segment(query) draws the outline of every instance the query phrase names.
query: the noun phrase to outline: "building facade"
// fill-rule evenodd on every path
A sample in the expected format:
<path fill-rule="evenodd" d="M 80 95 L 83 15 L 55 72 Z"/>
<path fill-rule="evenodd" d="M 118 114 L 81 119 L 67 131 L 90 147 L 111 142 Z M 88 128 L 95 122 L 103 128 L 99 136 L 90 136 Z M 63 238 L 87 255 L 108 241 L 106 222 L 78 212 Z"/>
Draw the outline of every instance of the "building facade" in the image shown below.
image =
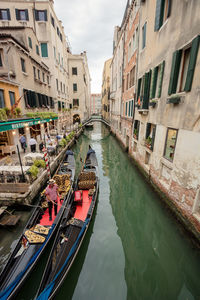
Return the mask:
<path fill-rule="evenodd" d="M 101 113 L 102 106 L 101 101 L 101 94 L 91 94 L 90 101 L 90 115 L 95 114 L 96 114 L 100 115 Z"/>
<path fill-rule="evenodd" d="M 199 90 L 200 58 L 199 43 L 200 39 L 199 32 L 200 20 L 198 12 L 200 8 L 200 3 L 196 1 L 175 1 L 167 0 L 147 1 L 128 1 L 127 25 L 124 29 L 125 40 L 124 47 L 124 67 L 123 71 L 124 87 L 122 102 L 124 120 L 121 125 L 121 135 L 117 134 L 124 147 L 128 147 L 130 154 L 148 177 L 167 197 L 168 203 L 182 220 L 196 235 L 200 230 L 200 182 L 198 161 L 199 157 L 200 126 L 199 115 Z M 134 35 L 138 36 L 135 53 L 131 44 L 134 39 Z M 133 110 L 126 103 L 133 100 Z M 135 76 L 131 77 L 131 71 L 135 67 Z M 134 85 L 130 84 L 130 78 L 134 78 Z M 125 139 L 125 131 L 129 139 Z M 117 130 L 112 126 L 113 133 Z M 111 125 L 114 119 L 112 115 Z"/>
<path fill-rule="evenodd" d="M 103 72 L 102 77 L 102 115 L 106 120 L 110 121 L 110 87 L 111 73 L 111 69 L 110 69 L 112 58 L 109 58 L 111 59 L 106 60 L 104 64 Z"/>
<path fill-rule="evenodd" d="M 68 55 L 69 77 L 69 96 L 72 104 L 71 111 L 71 122 L 76 123 L 76 122 L 81 123 L 89 117 L 90 109 L 90 93 L 91 95 L 90 80 L 91 82 L 89 71 L 86 52 L 84 52 L 79 55 L 75 55 L 71 54 Z"/>

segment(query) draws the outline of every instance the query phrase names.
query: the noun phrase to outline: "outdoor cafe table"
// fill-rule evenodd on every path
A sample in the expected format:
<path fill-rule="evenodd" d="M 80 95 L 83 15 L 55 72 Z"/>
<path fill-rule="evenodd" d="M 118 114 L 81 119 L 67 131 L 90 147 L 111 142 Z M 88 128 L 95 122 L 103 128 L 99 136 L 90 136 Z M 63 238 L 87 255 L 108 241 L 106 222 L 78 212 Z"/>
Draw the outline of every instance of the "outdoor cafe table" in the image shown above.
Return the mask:
<path fill-rule="evenodd" d="M 0 173 L 5 172 L 9 172 L 14 174 L 14 173 L 16 174 L 17 173 L 21 174 L 21 166 L 10 166 L 6 165 L 8 166 L 0 166 Z M 30 169 L 30 166 L 23 166 L 23 171 L 26 172 Z"/>

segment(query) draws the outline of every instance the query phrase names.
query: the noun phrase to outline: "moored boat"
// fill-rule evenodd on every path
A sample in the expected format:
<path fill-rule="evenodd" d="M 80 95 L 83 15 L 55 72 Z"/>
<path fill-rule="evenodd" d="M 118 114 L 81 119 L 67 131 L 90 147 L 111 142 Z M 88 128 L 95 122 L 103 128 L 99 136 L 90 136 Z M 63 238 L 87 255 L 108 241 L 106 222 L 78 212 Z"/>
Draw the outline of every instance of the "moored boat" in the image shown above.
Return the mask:
<path fill-rule="evenodd" d="M 62 284 L 68 273 L 78 253 L 92 218 L 93 213 L 97 199 L 99 186 L 98 165 L 95 152 L 91 152 L 88 156 L 85 162 L 83 169 L 79 175 L 75 189 L 71 197 L 71 200 L 64 213 L 50 255 L 35 299 L 42 300 L 53 299 L 56 293 Z"/>
<path fill-rule="evenodd" d="M 44 191 L 42 192 L 38 203 L 25 227 L 24 231 L 20 237 L 14 250 L 11 254 L 6 265 L 5 266 L 0 275 L 0 299 L 3 300 L 14 298 L 14 297 L 28 276 L 40 257 L 58 225 L 59 224 L 64 211 L 72 193 L 72 186 L 74 181 L 75 169 L 75 159 L 72 151 L 68 150 L 63 160 L 60 164 L 53 178 L 58 186 L 59 196 L 57 200 L 57 216 L 52 211 L 52 220 L 49 219 L 49 212 Z"/>

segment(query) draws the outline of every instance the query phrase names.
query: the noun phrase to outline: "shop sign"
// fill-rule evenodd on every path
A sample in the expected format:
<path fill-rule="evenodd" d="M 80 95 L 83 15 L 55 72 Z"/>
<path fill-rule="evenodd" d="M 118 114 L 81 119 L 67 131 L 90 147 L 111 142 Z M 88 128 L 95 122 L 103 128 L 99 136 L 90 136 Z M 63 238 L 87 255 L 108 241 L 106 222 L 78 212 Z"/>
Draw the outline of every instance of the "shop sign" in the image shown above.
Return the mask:
<path fill-rule="evenodd" d="M 22 122 L 16 123 L 18 122 L 14 123 L 5 123 L 1 125 L 0 126 L 0 132 L 14 129 L 22 128 L 26 126 L 30 126 L 43 123 L 50 122 L 51 120 L 55 120 L 58 118 L 53 118 L 49 119 L 35 120 Z"/>

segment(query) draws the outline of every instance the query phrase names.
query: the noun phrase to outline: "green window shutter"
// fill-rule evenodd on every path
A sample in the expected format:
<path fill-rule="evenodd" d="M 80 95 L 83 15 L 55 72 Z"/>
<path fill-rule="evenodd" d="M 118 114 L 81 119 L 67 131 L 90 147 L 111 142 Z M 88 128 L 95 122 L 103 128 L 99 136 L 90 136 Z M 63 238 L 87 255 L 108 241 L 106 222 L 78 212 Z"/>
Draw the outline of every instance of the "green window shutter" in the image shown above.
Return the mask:
<path fill-rule="evenodd" d="M 141 85 L 142 79 L 141 77 L 138 81 L 137 92 L 137 101 L 140 95 Z"/>
<path fill-rule="evenodd" d="M 11 20 L 10 14 L 10 10 L 8 8 L 7 11 L 8 20 Z"/>
<path fill-rule="evenodd" d="M 38 21 L 39 19 L 39 15 L 38 10 L 35 10 L 35 20 Z"/>
<path fill-rule="evenodd" d="M 19 11 L 20 10 L 16 9 L 15 8 L 16 20 L 20 20 Z"/>
<path fill-rule="evenodd" d="M 157 79 L 158 75 L 158 66 L 154 68 L 154 78 L 152 75 L 152 90 L 150 96 L 151 96 L 150 99 L 152 99 L 156 97 L 155 93 L 156 94 Z"/>
<path fill-rule="evenodd" d="M 142 106 L 143 109 L 148 109 L 149 105 L 149 97 L 150 91 L 151 75 L 152 71 L 151 70 L 147 73 L 145 73 L 144 89 L 143 105 Z"/>
<path fill-rule="evenodd" d="M 30 48 L 32 48 L 32 41 L 30 37 L 28 37 L 29 45 Z"/>
<path fill-rule="evenodd" d="M 28 9 L 25 9 L 26 20 L 29 21 L 29 18 Z"/>
<path fill-rule="evenodd" d="M 155 23 L 154 27 L 154 31 L 158 31 L 162 25 L 163 24 L 163 20 L 164 8 L 165 0 L 157 0 L 156 7 Z"/>
<path fill-rule="evenodd" d="M 148 138 L 150 134 L 151 124 L 152 123 L 147 123 L 146 128 L 146 140 Z"/>
<path fill-rule="evenodd" d="M 47 10 L 44 10 L 45 20 L 46 22 L 47 20 Z"/>
<path fill-rule="evenodd" d="M 153 127 L 152 134 L 152 140 L 151 145 L 151 149 L 153 152 L 155 138 L 156 132 L 156 127 L 157 126 Z"/>
<path fill-rule="evenodd" d="M 146 73 L 145 74 L 144 89 L 144 94 L 142 108 L 144 109 L 148 109 L 149 99 L 149 84 L 150 76 L 150 72 Z"/>
<path fill-rule="evenodd" d="M 192 84 L 194 73 L 196 62 L 199 46 L 200 36 L 198 36 L 192 41 L 192 45 L 190 53 L 190 57 L 188 69 L 187 74 L 184 90 L 184 91 L 189 92 L 191 90 Z"/>
<path fill-rule="evenodd" d="M 171 71 L 169 86 L 168 91 L 168 95 L 170 95 L 174 93 L 176 93 L 176 91 L 178 79 L 179 72 L 181 59 L 182 51 L 183 50 L 178 50 L 173 53 L 173 55 Z"/>
<path fill-rule="evenodd" d="M 164 74 L 165 62 L 164 60 L 160 66 L 161 70 L 160 71 L 160 75 L 158 89 L 157 97 L 160 98 L 161 97 L 162 89 L 163 78 Z"/>
<path fill-rule="evenodd" d="M 48 52 L 47 43 L 41 43 L 41 51 L 42 57 L 48 57 Z"/>

